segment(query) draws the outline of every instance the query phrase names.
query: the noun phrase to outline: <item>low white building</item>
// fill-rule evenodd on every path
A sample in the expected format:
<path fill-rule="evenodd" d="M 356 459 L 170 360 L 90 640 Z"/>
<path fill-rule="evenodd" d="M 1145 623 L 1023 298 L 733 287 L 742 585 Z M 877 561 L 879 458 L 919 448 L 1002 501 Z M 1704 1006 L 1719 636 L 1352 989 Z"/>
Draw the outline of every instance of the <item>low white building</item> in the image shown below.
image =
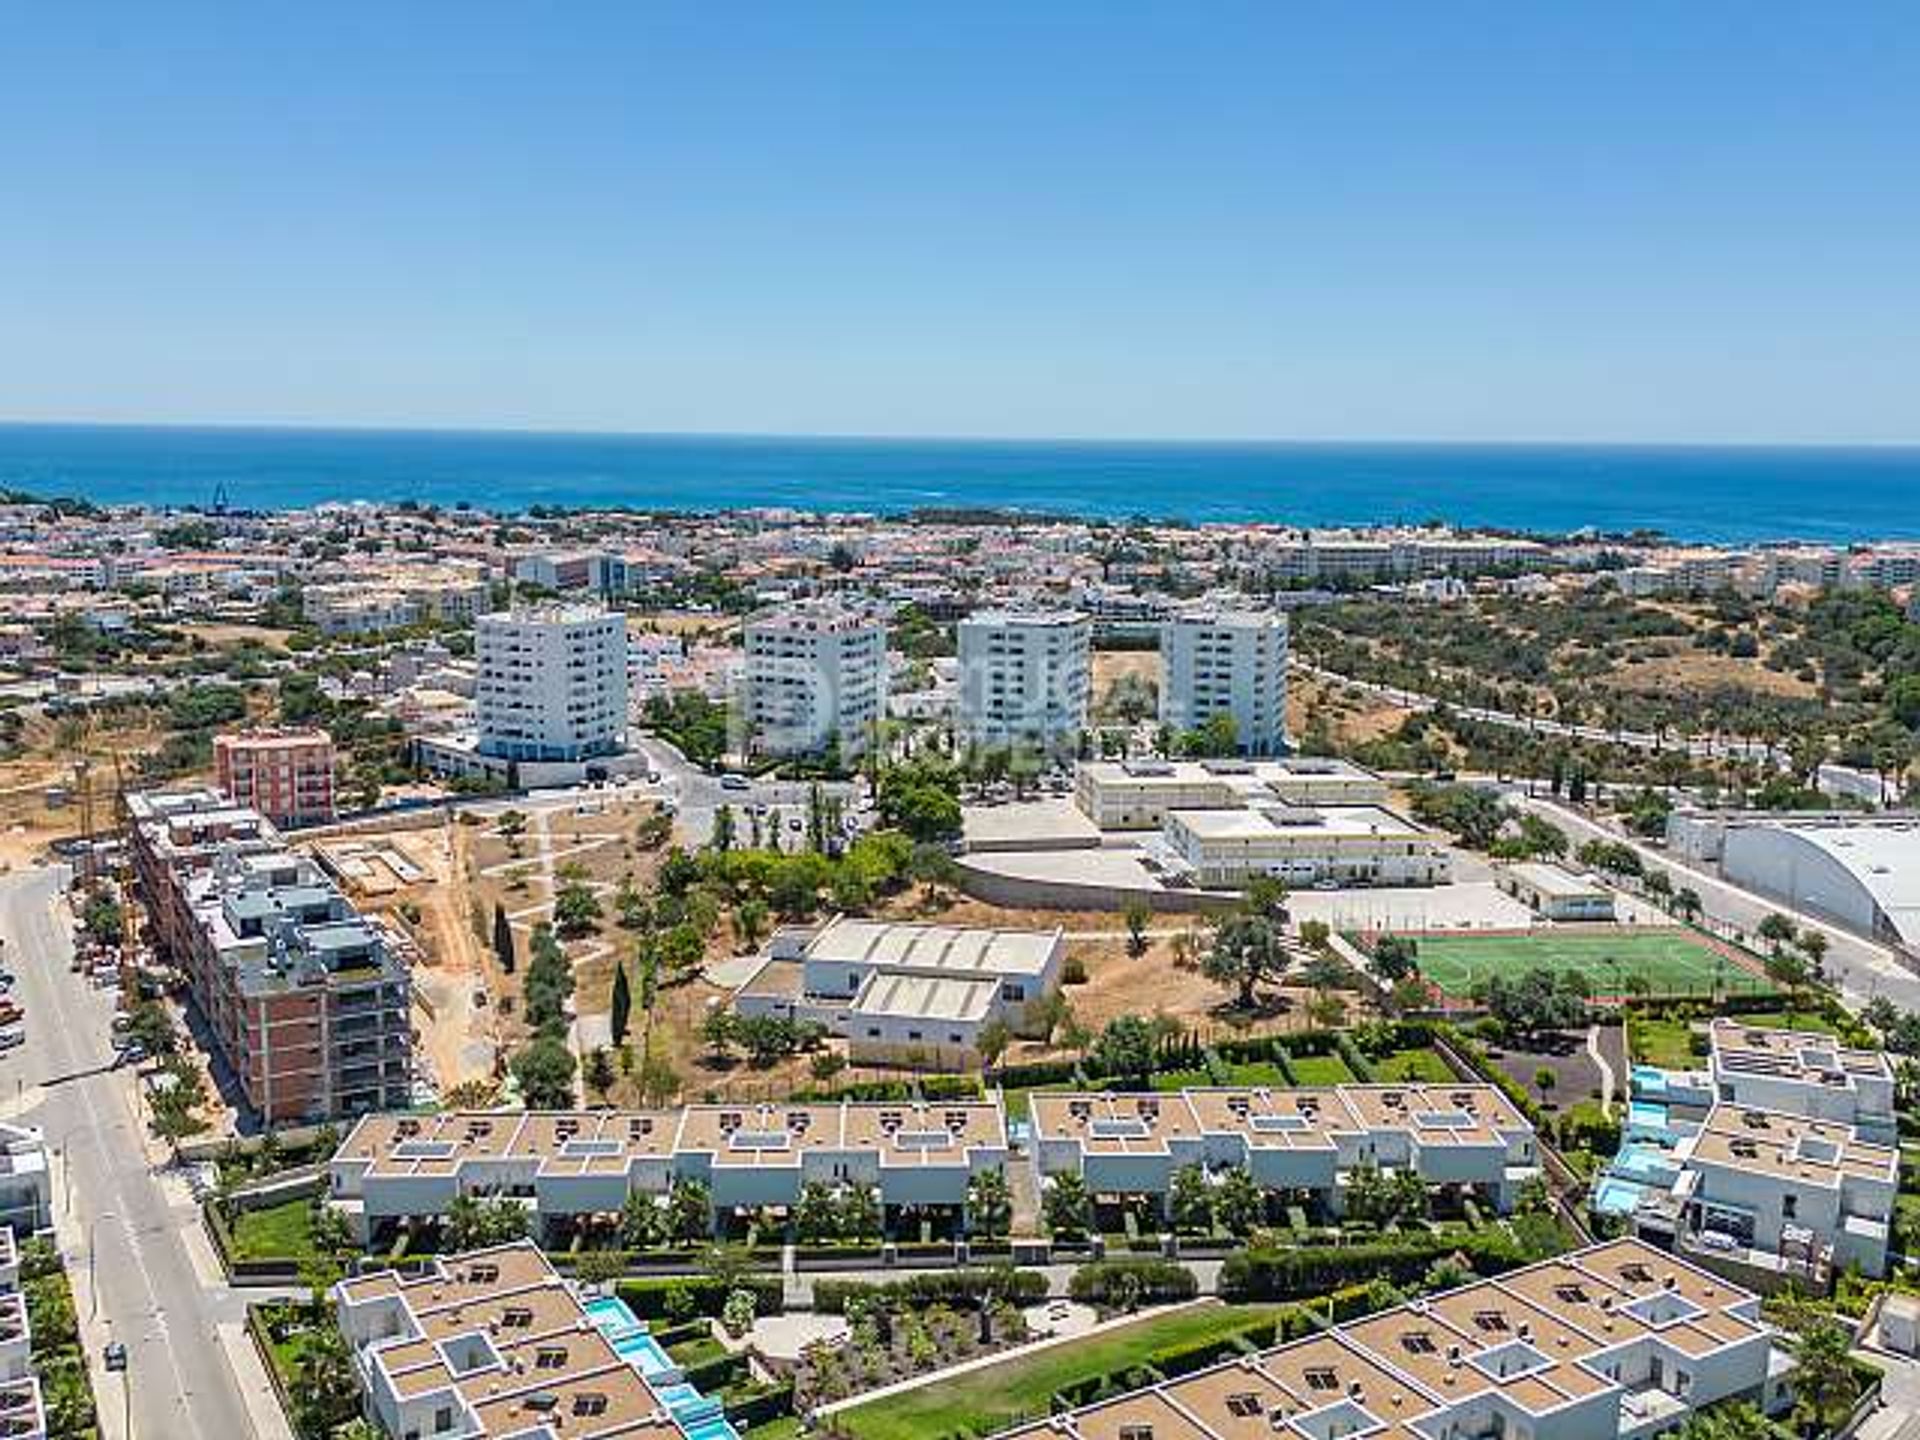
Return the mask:
<path fill-rule="evenodd" d="M 1317 886 L 1406 886 L 1442 884 L 1451 878 L 1451 853 L 1435 837 L 1389 810 L 1373 806 L 1310 807 L 1275 803 L 1248 809 L 1171 811 L 1161 836 L 1147 847 L 1149 858 L 1172 878 L 1189 879 L 1201 888 L 1232 888 L 1259 877 L 1272 877 L 1293 888 Z"/>
<path fill-rule="evenodd" d="M 1076 768 L 1075 799 L 1080 809 L 1102 830 L 1158 830 L 1171 811 L 1245 808 L 1276 801 L 1300 805 L 1386 805 L 1389 789 L 1381 776 L 1344 760 L 1328 757 L 1294 756 L 1268 759 L 1082 761 Z"/>
<path fill-rule="evenodd" d="M 29 1234 L 52 1227 L 52 1189 L 43 1134 L 38 1127 L 0 1123 L 0 1223 L 18 1233 Z"/>
<path fill-rule="evenodd" d="M 1517 862 L 1497 867 L 1494 873 L 1496 885 L 1546 919 L 1567 922 L 1590 921 L 1612 921 L 1615 917 L 1614 892 L 1590 876 L 1577 875 L 1558 865 L 1545 862 Z"/>
<path fill-rule="evenodd" d="M 510 1196 L 522 1202 L 536 1224 L 618 1214 L 632 1193 L 664 1198 L 682 1179 L 705 1184 L 716 1224 L 735 1213 L 796 1204 L 806 1183 L 872 1185 L 882 1207 L 965 1207 L 970 1179 L 979 1171 L 1003 1169 L 1007 1153 L 1006 1127 L 997 1101 L 936 1103 L 704 1104 L 660 1111 L 451 1111 L 418 1116 L 386 1112 L 362 1116 L 329 1163 L 329 1200 L 364 1238 L 403 1221 L 443 1217 L 460 1196 Z"/>
<path fill-rule="evenodd" d="M 1200 1088 L 1165 1094 L 1033 1094 L 1030 1098 L 1032 1161 L 1040 1189 L 1058 1174 L 1075 1174 L 1095 1197 L 1152 1199 L 1166 1205 L 1178 1170 L 1197 1166 L 1210 1177 L 1229 1167 L 1244 1169 L 1264 1191 L 1304 1194 L 1329 1213 L 1340 1213 L 1350 1173 L 1363 1163 L 1386 1171 L 1411 1170 L 1429 1185 L 1476 1193 L 1503 1213 L 1511 1208 L 1520 1186 L 1540 1173 L 1534 1126 L 1494 1086 L 1418 1084 L 1280 1089 Z"/>
<path fill-rule="evenodd" d="M 742 1016 L 773 1015 L 818 1022 L 847 1042 L 850 1057 L 861 1062 L 963 1067 L 979 1063 L 978 1034 L 995 1021 L 1017 1034 L 1032 1032 L 1035 1005 L 1058 990 L 1064 950 L 1064 932 L 998 930 L 886 922 L 838 917 L 816 931 L 782 931 L 774 937 L 763 964 L 734 999 Z"/>

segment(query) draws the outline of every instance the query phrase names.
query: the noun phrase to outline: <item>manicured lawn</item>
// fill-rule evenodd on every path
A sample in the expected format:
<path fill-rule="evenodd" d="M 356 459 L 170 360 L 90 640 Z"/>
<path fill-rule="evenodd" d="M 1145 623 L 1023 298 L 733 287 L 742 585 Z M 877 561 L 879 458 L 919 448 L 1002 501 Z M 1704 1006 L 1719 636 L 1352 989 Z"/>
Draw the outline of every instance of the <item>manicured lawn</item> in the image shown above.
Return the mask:
<path fill-rule="evenodd" d="M 1138 1363 L 1150 1351 L 1159 1347 L 1197 1342 L 1270 1320 L 1281 1307 L 1206 1305 L 1144 1320 L 1084 1340 L 1080 1340 L 841 1412 L 833 1417 L 838 1428 L 860 1440 L 941 1440 L 964 1430 L 983 1435 L 1029 1417 L 1045 1417 L 1050 1397 L 1060 1388 Z"/>
<path fill-rule="evenodd" d="M 1653 996 L 1685 996 L 1742 995 L 1774 993 L 1770 982 L 1721 955 L 1686 930 L 1620 928 L 1606 932 L 1543 929 L 1522 935 L 1430 934 L 1417 937 L 1421 972 L 1452 997 L 1467 997 L 1478 979 L 1497 973 L 1512 976 L 1536 968 L 1578 972 L 1588 977 L 1597 998 L 1616 998 L 1625 992 L 1627 976 L 1641 975 Z"/>
<path fill-rule="evenodd" d="M 1691 1070 L 1699 1067 L 1703 1061 L 1692 1053 L 1689 1023 L 1680 1020 L 1631 1015 L 1629 1022 L 1629 1036 L 1630 1058 L 1635 1062 L 1667 1069 Z"/>
<path fill-rule="evenodd" d="M 1152 1076 L 1152 1088 L 1157 1091 L 1172 1092 L 1188 1088 L 1203 1087 L 1211 1083 L 1208 1072 L 1202 1068 L 1160 1072 Z"/>
<path fill-rule="evenodd" d="M 241 1260 L 305 1259 L 313 1256 L 311 1199 L 302 1197 L 272 1207 L 240 1212 L 234 1216 L 231 1225 L 234 1259 Z"/>
<path fill-rule="evenodd" d="M 785 1415 L 751 1427 L 735 1426 L 754 1440 L 794 1440 L 799 1435 L 800 1417 L 793 1415 Z"/>
<path fill-rule="evenodd" d="M 1288 1066 L 1301 1086 L 1316 1086 L 1352 1083 L 1356 1078 L 1343 1059 L 1336 1052 L 1317 1056 L 1289 1057 Z"/>
<path fill-rule="evenodd" d="M 1231 1063 L 1226 1066 L 1226 1081 L 1230 1084 L 1240 1086 L 1284 1087 L 1288 1082 L 1276 1063 L 1268 1061 Z"/>
<path fill-rule="evenodd" d="M 1372 1061 L 1371 1066 L 1377 1079 L 1382 1082 L 1414 1082 L 1440 1084 L 1449 1083 L 1455 1079 L 1437 1053 L 1430 1049 L 1399 1050 L 1379 1060 Z"/>

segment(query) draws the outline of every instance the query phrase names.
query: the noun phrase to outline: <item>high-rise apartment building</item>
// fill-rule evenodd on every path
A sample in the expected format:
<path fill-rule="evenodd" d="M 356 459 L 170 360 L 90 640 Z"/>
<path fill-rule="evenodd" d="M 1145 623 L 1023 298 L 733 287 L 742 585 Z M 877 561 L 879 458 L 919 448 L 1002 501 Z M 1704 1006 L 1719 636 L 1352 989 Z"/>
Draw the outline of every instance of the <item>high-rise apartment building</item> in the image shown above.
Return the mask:
<path fill-rule="evenodd" d="M 482 615 L 476 623 L 478 749 L 481 754 L 511 761 L 577 761 L 618 752 L 623 747 L 627 720 L 627 635 L 624 617 L 595 606 L 554 604 Z"/>
<path fill-rule="evenodd" d="M 977 748 L 1072 753 L 1088 721 L 1090 622 L 1078 612 L 983 611 L 962 620 L 957 628 L 960 677 L 958 728 L 961 744 Z"/>
<path fill-rule="evenodd" d="M 1163 623 L 1160 634 L 1163 669 L 1160 697 L 1160 721 L 1176 732 L 1198 729 L 1219 714 L 1229 715 L 1234 723 L 1238 752 L 1246 756 L 1267 757 L 1284 751 L 1288 622 L 1279 612 L 1206 606 L 1185 610 Z"/>
<path fill-rule="evenodd" d="M 835 746 L 843 758 L 864 753 L 886 708 L 886 631 L 884 622 L 831 601 L 812 601 L 761 612 L 749 618 L 744 628 L 746 658 L 743 707 L 754 751 L 775 755 L 814 754 Z"/>

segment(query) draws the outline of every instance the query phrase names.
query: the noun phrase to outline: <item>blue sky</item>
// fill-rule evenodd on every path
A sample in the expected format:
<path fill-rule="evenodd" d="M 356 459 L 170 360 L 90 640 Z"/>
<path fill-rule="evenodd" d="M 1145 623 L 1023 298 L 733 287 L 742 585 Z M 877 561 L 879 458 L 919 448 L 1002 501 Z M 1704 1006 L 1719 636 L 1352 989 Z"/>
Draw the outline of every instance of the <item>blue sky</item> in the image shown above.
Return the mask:
<path fill-rule="evenodd" d="M 998 4 L 328 4 L 6 5 L 0 59 L 0 417 L 948 435 L 1812 441 L 1920 440 L 1920 12 L 1911 4 Z"/>

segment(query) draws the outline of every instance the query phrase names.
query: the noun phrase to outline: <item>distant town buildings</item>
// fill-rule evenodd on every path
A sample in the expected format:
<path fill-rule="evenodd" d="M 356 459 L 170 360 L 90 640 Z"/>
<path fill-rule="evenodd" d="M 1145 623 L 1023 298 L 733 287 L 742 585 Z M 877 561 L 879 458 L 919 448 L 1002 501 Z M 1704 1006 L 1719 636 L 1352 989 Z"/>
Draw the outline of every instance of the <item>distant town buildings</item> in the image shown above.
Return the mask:
<path fill-rule="evenodd" d="M 152 911 L 155 951 L 184 975 L 213 1044 L 234 1075 L 249 1105 L 266 1124 L 299 1123 L 405 1106 L 412 1102 L 411 977 L 377 925 L 359 915 L 315 861 L 286 850 L 269 821 L 214 790 L 129 794 L 134 862 Z"/>
<path fill-rule="evenodd" d="M 990 610 L 967 616 L 958 625 L 959 695 L 957 734 L 961 744 L 974 749 L 1018 751 L 1058 756 L 1073 754 L 1088 723 L 1090 691 L 1090 622 L 1078 612 Z"/>
<path fill-rule="evenodd" d="M 885 623 L 833 600 L 815 600 L 790 604 L 750 616 L 744 626 L 745 658 L 743 704 L 749 744 L 756 753 L 779 756 L 822 754 L 830 749 L 846 760 L 866 753 L 887 710 L 887 656 Z"/>
<path fill-rule="evenodd" d="M 281 829 L 332 821 L 335 811 L 335 754 L 332 739 L 324 729 L 257 729 L 216 735 L 213 747 L 218 785 L 235 804 L 255 809 Z"/>
<path fill-rule="evenodd" d="M 514 561 L 512 573 L 514 580 L 560 594 L 585 591 L 609 599 L 622 595 L 629 588 L 626 560 L 620 555 L 604 552 L 572 551 L 521 555 Z"/>

